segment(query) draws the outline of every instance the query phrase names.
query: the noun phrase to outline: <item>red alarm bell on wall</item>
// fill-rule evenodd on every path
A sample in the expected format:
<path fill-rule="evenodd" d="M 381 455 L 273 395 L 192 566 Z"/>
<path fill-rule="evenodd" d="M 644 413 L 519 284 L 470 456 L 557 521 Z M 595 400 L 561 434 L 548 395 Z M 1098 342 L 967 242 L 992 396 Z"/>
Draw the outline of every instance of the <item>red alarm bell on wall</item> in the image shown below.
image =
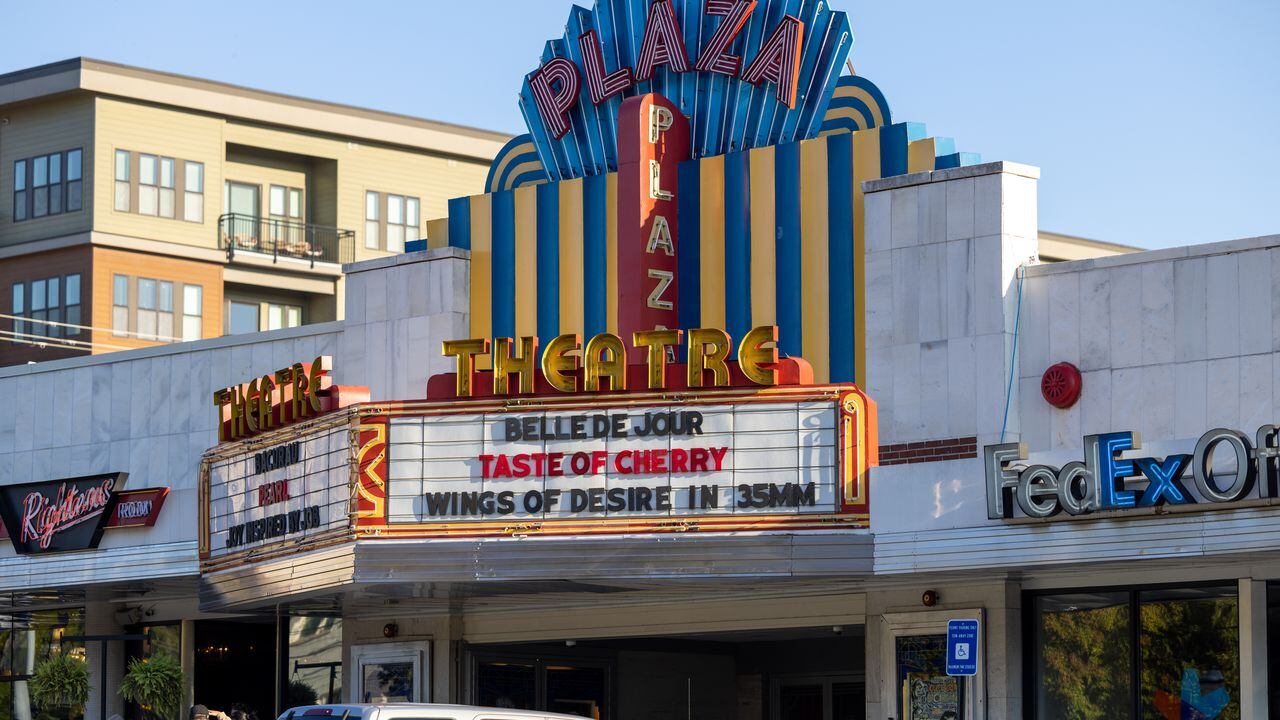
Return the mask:
<path fill-rule="evenodd" d="M 1043 375 L 1041 385 L 1042 395 L 1049 404 L 1060 409 L 1066 409 L 1072 407 L 1079 399 L 1082 389 L 1082 377 L 1078 368 L 1069 362 L 1060 362 L 1048 368 Z"/>

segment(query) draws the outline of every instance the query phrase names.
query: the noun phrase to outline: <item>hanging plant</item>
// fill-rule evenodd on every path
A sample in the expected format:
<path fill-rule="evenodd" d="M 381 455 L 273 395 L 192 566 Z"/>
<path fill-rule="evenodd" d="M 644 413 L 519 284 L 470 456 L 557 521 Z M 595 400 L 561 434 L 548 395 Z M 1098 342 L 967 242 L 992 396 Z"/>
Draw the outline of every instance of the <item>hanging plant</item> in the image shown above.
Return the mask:
<path fill-rule="evenodd" d="M 120 694 L 138 705 L 144 710 L 159 718 L 172 718 L 177 715 L 183 700 L 184 676 L 179 662 L 169 655 L 157 655 L 147 659 L 130 661 L 125 677 L 119 689 Z"/>
<path fill-rule="evenodd" d="M 29 690 L 31 697 L 38 706 L 46 708 L 59 708 L 68 710 L 70 715 L 82 714 L 89 695 L 89 675 L 85 662 L 71 656 L 59 654 L 41 662 L 35 667 L 29 682 Z"/>

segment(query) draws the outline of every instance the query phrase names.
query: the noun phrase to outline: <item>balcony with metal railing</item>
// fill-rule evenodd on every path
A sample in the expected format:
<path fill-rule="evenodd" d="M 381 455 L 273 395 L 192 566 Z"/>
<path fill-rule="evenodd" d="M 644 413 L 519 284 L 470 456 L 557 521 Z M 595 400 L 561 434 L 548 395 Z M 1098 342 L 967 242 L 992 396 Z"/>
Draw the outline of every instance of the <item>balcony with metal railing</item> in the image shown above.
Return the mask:
<path fill-rule="evenodd" d="M 220 216 L 218 224 L 219 248 L 227 252 L 228 261 L 234 261 L 236 253 L 245 252 L 261 257 L 269 257 L 276 263 L 280 257 L 308 261 L 313 268 L 316 263 L 340 264 L 354 262 L 355 232 L 338 228 L 250 215 L 229 213 Z"/>

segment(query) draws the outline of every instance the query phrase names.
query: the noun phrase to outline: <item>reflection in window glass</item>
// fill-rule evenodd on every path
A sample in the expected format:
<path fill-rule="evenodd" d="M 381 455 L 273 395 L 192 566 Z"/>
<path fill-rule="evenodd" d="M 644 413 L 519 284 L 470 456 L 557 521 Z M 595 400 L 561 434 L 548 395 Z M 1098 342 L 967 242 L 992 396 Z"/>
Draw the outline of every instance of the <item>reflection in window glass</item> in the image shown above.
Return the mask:
<path fill-rule="evenodd" d="M 307 705 L 336 703 L 341 701 L 342 683 L 342 619 L 335 617 L 290 617 L 289 622 L 288 648 L 289 658 L 288 668 L 290 673 L 287 706 L 292 707 Z"/>
<path fill-rule="evenodd" d="M 1132 656 L 1128 592 L 1115 592 L 1037 597 L 1037 638 L 1040 650 L 1037 655 L 1037 717 L 1046 719 L 1089 718 L 1123 718 L 1128 716 L 1132 708 L 1131 668 Z"/>
<path fill-rule="evenodd" d="M 228 313 L 226 329 L 226 334 L 241 334 L 259 332 L 259 305 L 255 303 L 247 303 L 231 301 L 228 304 Z"/>
<path fill-rule="evenodd" d="M 1197 711 L 1220 720 L 1240 720 L 1239 634 L 1237 592 L 1235 586 L 1138 592 L 1141 696 L 1143 717 L 1164 718 L 1172 709 L 1181 712 L 1181 717 L 1193 717 L 1182 698 L 1199 697 Z"/>
<path fill-rule="evenodd" d="M 387 662 L 383 663 L 362 663 L 362 703 L 397 703 L 412 702 L 414 698 L 413 662 Z"/>
<path fill-rule="evenodd" d="M 183 330 L 182 339 L 186 341 L 198 340 L 202 338 L 203 327 L 202 322 L 202 286 L 188 284 L 183 286 Z"/>
<path fill-rule="evenodd" d="M 477 704 L 486 707 L 533 710 L 536 706 L 537 682 L 537 673 L 534 665 L 495 661 L 491 662 L 478 662 L 476 676 L 477 687 L 476 692 Z"/>
<path fill-rule="evenodd" d="M 118 149 L 115 154 L 114 210 L 128 212 L 131 206 L 130 177 L 130 152 Z"/>
<path fill-rule="evenodd" d="M 32 703 L 26 680 L 8 680 L 14 676 L 29 675 L 37 664 L 60 652 L 83 661 L 86 657 L 83 643 L 63 642 L 62 637 L 84 635 L 83 609 L 67 608 L 47 611 L 0 614 L 0 718 L 19 720 L 81 720 L 83 713 L 69 712 L 64 708 L 42 708 Z"/>

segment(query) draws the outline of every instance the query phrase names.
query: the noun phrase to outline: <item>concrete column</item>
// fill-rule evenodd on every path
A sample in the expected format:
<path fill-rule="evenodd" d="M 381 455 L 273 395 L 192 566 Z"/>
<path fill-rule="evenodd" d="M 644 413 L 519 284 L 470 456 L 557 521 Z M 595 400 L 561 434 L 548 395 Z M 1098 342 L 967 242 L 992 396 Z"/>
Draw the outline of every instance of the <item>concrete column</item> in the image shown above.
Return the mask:
<path fill-rule="evenodd" d="M 1268 658 L 1267 653 L 1268 628 L 1267 623 L 1267 582 L 1244 578 L 1239 580 L 1239 630 L 1240 634 L 1241 718 L 1269 718 Z"/>
<path fill-rule="evenodd" d="M 86 642 L 86 658 L 90 679 L 90 696 L 86 705 L 85 720 L 105 720 L 111 716 L 123 714 L 123 699 L 118 692 L 124 671 L 124 642 L 118 641 L 104 642 Z M 89 602 L 85 608 L 85 635 L 106 635 L 123 633 L 123 628 L 116 618 L 117 605 L 105 602 Z M 102 686 L 106 684 L 106 719 L 102 715 L 100 710 Z M 102 678 L 101 661 L 104 651 L 107 656 L 107 668 L 106 677 Z"/>

